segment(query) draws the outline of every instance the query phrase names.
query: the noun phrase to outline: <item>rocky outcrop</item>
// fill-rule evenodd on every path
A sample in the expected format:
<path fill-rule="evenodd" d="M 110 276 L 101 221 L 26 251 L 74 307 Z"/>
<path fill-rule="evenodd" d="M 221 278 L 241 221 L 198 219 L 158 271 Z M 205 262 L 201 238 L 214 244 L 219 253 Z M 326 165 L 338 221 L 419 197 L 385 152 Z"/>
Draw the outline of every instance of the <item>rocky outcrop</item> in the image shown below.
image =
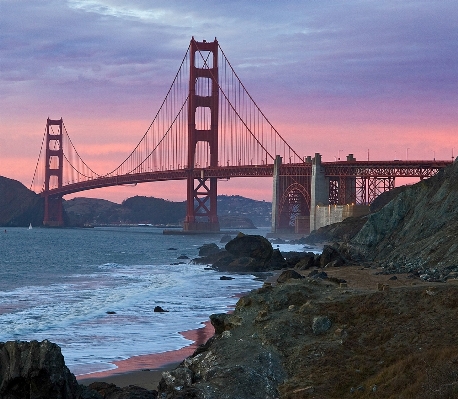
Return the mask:
<path fill-rule="evenodd" d="M 74 376 L 65 365 L 60 349 L 57 345 L 46 340 L 41 342 L 35 341 L 28 342 L 12 341 L 0 344 L 0 398 L 7 399 L 37 398 L 60 399 L 75 399 L 82 398 L 83 388 L 79 386 Z"/>
<path fill-rule="evenodd" d="M 44 339 L 42 342 L 34 341 L 27 342 L 23 341 L 9 341 L 5 343 L 0 343 L 0 398 L 5 399 L 157 399 L 157 391 L 152 391 L 134 386 L 120 388 L 114 385 L 101 382 L 92 383 L 89 387 L 78 384 L 75 377 L 66 366 L 59 346 Z"/>
<path fill-rule="evenodd" d="M 211 264 L 213 268 L 219 271 L 239 273 L 260 272 L 282 269 L 288 265 L 278 249 L 273 249 L 271 243 L 264 237 L 257 235 L 246 235 L 239 233 L 236 237 L 225 244 L 225 250 L 221 250 L 214 244 L 208 244 L 201 247 L 199 251 L 200 258 L 194 259 L 194 263 Z"/>
<path fill-rule="evenodd" d="M 250 306 L 259 298 L 244 297 L 238 302 L 236 311 L 232 314 L 217 314 L 210 317 L 211 322 L 215 329 L 215 335 L 204 345 L 197 349 L 195 353 L 184 361 L 174 370 L 163 373 L 163 378 L 159 385 L 159 397 L 168 399 L 189 398 L 215 398 L 222 399 L 245 398 L 260 398 L 273 399 L 279 396 L 278 387 L 286 377 L 282 364 L 281 355 L 272 344 L 256 332 L 263 327 L 259 322 L 255 329 L 253 322 L 259 310 L 257 306 Z"/>
<path fill-rule="evenodd" d="M 306 278 L 290 278 L 275 286 L 267 284 L 239 300 L 233 313 L 211 315 L 211 321 L 215 329 L 215 335 L 175 369 L 163 374 L 158 397 L 166 399 L 191 398 L 197 399 L 218 398 L 323 398 L 332 399 L 372 397 L 389 398 L 451 398 L 456 396 L 458 322 L 455 316 L 458 308 L 458 286 L 454 284 L 443 284 L 432 287 L 419 285 L 381 291 L 349 288 L 328 279 Z"/>
<path fill-rule="evenodd" d="M 435 275 L 438 279 L 445 278 L 450 271 L 458 272 L 458 246 L 457 242 L 458 228 L 458 163 L 456 162 L 431 178 L 418 183 L 405 189 L 391 201 L 377 212 L 370 215 L 367 221 L 361 229 L 348 243 L 343 245 L 341 249 L 354 259 L 380 262 L 387 270 L 394 272 L 416 272 L 422 275 Z"/>

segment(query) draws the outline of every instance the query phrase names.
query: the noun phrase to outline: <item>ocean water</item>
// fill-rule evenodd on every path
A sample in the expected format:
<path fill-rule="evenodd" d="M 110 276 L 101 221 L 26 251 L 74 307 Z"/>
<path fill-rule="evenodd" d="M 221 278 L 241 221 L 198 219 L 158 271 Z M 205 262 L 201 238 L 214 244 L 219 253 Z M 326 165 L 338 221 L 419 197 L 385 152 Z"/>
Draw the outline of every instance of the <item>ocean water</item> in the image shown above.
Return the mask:
<path fill-rule="evenodd" d="M 178 258 L 183 254 L 191 259 L 197 257 L 199 247 L 206 243 L 219 243 L 220 236 L 164 236 L 161 229 L 147 227 L 120 227 L 83 229 L 8 228 L 0 230 L 0 341 L 19 340 L 48 339 L 61 347 L 67 366 L 76 376 L 115 368 L 112 362 L 143 354 L 150 354 L 179 349 L 190 344 L 179 332 L 201 327 L 212 313 L 227 312 L 237 301 L 237 294 L 249 291 L 262 285 L 262 281 L 250 275 L 234 275 L 234 280 L 219 280 L 223 274 Z M 301 245 L 273 245 L 281 250 L 303 250 Z M 245 233 L 266 235 L 267 230 L 259 229 Z M 155 306 L 162 306 L 168 313 L 154 313 Z"/>

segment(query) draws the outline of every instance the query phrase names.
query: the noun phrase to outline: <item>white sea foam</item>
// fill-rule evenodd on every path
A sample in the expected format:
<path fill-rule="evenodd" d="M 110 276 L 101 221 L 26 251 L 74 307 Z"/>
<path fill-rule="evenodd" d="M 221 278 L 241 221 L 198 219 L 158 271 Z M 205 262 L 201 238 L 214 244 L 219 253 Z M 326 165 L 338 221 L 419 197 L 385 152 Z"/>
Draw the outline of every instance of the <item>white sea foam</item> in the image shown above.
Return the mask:
<path fill-rule="evenodd" d="M 177 332 L 200 327 L 210 314 L 228 311 L 228 305 L 236 304 L 235 294 L 258 287 L 261 283 L 248 275 L 237 275 L 234 280 L 219 280 L 221 274 L 198 265 L 185 264 L 179 265 L 138 265 L 102 264 L 97 272 L 70 275 L 65 283 L 46 285 L 30 285 L 0 293 L 1 308 L 10 310 L 0 315 L 0 341 L 13 339 L 30 340 L 35 339 L 39 340 L 48 339 L 60 345 L 68 366 L 75 375 L 114 368 L 112 362 L 137 355 L 155 353 L 178 349 L 191 343 Z M 153 312 L 156 305 L 166 308 L 167 313 Z"/>

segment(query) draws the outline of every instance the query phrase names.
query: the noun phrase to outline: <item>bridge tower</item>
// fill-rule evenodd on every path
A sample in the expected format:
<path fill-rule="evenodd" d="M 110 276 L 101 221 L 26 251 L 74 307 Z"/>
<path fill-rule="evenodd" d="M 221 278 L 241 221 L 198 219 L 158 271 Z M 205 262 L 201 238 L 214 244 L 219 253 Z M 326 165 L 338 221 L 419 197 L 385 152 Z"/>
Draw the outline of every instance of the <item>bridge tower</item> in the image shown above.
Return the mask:
<path fill-rule="evenodd" d="M 183 226 L 185 231 L 219 231 L 219 225 L 217 213 L 217 177 L 205 177 L 205 168 L 201 168 L 199 173 L 195 174 L 196 166 L 196 152 L 198 143 L 202 142 L 209 146 L 210 158 L 210 167 L 214 168 L 218 167 L 218 111 L 219 97 L 218 74 L 218 43 L 216 39 L 212 42 L 196 42 L 193 37 L 190 44 L 190 71 L 188 109 L 188 145 L 187 210 L 186 218 Z"/>
<path fill-rule="evenodd" d="M 50 188 L 61 188 L 63 177 L 63 120 L 52 120 L 47 118 L 46 137 L 45 172 L 45 207 L 43 224 L 49 226 L 63 226 L 63 208 L 61 195 L 52 195 L 48 194 Z M 54 132 L 51 126 L 58 126 L 57 132 Z"/>

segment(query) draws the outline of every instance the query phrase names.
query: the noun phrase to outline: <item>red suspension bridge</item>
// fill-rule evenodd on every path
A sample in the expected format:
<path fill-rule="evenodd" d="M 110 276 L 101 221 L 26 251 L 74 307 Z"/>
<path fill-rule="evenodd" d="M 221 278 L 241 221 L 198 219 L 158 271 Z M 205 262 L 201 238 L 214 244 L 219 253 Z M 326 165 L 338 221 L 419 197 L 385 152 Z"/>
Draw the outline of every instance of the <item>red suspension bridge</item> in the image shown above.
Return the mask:
<path fill-rule="evenodd" d="M 272 230 L 292 230 L 299 216 L 308 216 L 316 204 L 368 204 L 382 192 L 395 188 L 395 177 L 430 177 L 451 161 L 357 161 L 350 155 L 343 162 L 322 163 L 319 153 L 313 158 L 303 157 L 291 147 L 269 121 L 245 88 L 216 40 L 197 42 L 193 38 L 161 106 L 150 125 L 136 146 L 118 167 L 106 173 L 97 173 L 84 161 L 73 144 L 63 120 L 47 120 L 43 141 L 31 187 L 45 198 L 44 225 L 63 226 L 62 196 L 96 188 L 136 183 L 172 180 L 187 180 L 187 212 L 183 227 L 187 231 L 219 231 L 217 212 L 217 180 L 238 177 L 273 177 L 274 181 Z"/>

